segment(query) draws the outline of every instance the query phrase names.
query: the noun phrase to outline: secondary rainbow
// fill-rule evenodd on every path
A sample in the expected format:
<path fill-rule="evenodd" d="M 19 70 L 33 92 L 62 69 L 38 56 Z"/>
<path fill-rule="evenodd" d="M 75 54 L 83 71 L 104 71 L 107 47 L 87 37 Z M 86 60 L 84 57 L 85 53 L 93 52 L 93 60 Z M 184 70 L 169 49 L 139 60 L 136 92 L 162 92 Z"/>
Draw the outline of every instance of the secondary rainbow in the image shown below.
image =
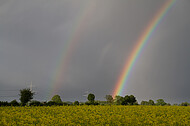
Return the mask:
<path fill-rule="evenodd" d="M 131 71 L 134 66 L 134 65 L 142 51 L 146 44 L 148 43 L 149 39 L 155 30 L 158 26 L 161 21 L 165 16 L 170 9 L 174 4 L 176 0 L 167 0 L 167 1 L 159 10 L 152 19 L 146 28 L 143 32 L 138 39 L 136 43 L 137 43 L 134 48 L 131 54 L 128 59 L 127 59 L 123 69 L 116 84 L 116 85 L 112 94 L 115 98 L 116 95 L 121 95 L 122 92 L 124 87 L 126 84 L 129 78 L 130 74 Z"/>
<path fill-rule="evenodd" d="M 63 84 L 64 80 L 64 73 L 66 70 L 66 66 L 67 66 L 71 56 L 74 51 L 75 47 L 76 47 L 81 35 L 81 34 L 85 28 L 85 26 L 92 13 L 95 8 L 96 2 L 92 0 L 90 0 L 84 4 L 75 20 L 76 20 L 74 24 L 73 23 L 73 28 L 70 36 L 66 43 L 66 44 L 63 45 L 63 48 L 58 58 L 58 62 L 56 62 L 56 68 L 53 74 L 52 82 L 50 83 L 52 87 L 52 91 L 49 91 L 52 93 L 47 97 L 51 98 L 53 94 L 54 95 L 57 94 L 60 87 Z"/>

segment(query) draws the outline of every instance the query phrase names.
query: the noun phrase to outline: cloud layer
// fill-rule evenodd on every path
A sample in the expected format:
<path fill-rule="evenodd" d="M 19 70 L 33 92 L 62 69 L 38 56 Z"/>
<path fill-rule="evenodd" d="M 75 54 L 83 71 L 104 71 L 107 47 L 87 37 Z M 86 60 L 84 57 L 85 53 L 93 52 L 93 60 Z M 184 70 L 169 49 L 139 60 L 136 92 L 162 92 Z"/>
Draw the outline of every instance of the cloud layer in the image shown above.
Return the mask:
<path fill-rule="evenodd" d="M 78 1 L 74 0 L 59 0 L 55 1 L 39 0 L 28 1 L 24 0 L 2 0 L 0 3 L 0 86 L 2 91 L 0 91 L 0 100 L 18 99 L 19 90 L 29 85 L 29 81 L 33 81 L 34 88 L 37 92 L 35 99 L 42 100 L 49 100 L 49 96 L 55 93 L 59 94 L 64 100 L 77 100 L 85 101 L 83 95 L 86 90 L 95 94 L 97 99 L 104 100 L 104 96 L 111 93 L 127 59 L 134 47 L 138 38 L 156 13 L 164 3 L 164 0 L 160 1 L 142 0 L 144 1 L 130 0 L 123 1 L 121 0 L 90 0 L 92 1 L 82 0 Z M 131 73 L 130 79 L 125 86 L 124 94 L 134 94 L 140 102 L 142 99 L 147 100 L 152 99 L 163 98 L 169 102 L 175 102 L 188 101 L 190 80 L 188 76 L 189 70 L 190 59 L 188 55 L 190 45 L 189 40 L 190 24 L 189 8 L 190 2 L 187 0 L 176 1 L 175 5 L 169 12 L 154 32 L 148 44 L 144 49 L 133 69 Z M 66 45 L 70 44 L 69 40 L 77 36 L 79 35 L 66 64 L 66 68 L 62 71 L 64 75 L 59 84 L 55 84 L 55 73 Z M 81 25 L 80 32 L 76 32 L 77 28 Z M 5 91 L 3 90 L 18 90 L 18 91 Z M 2 97 L 12 95 L 16 97 Z M 82 17 L 86 12 L 87 16 Z"/>

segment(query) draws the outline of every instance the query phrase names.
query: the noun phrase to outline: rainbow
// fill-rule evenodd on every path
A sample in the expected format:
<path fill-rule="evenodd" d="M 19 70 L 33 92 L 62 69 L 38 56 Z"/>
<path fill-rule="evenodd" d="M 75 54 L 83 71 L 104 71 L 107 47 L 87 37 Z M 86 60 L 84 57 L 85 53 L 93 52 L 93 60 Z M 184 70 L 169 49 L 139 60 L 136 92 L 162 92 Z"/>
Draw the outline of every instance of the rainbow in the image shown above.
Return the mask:
<path fill-rule="evenodd" d="M 80 39 L 81 34 L 82 34 L 88 19 L 89 19 L 92 13 L 95 8 L 96 3 L 94 2 L 96 1 L 88 0 L 90 1 L 86 2 L 79 12 L 78 16 L 76 17 L 75 22 L 73 25 L 73 28 L 70 36 L 66 43 L 67 44 L 64 44 L 62 51 L 59 56 L 58 58 L 59 60 L 56 65 L 56 68 L 52 76 L 52 82 L 49 84 L 52 86 L 52 90 L 48 97 L 50 98 L 54 95 L 57 94 L 60 87 L 63 83 L 64 77 L 64 73 L 66 69 L 66 65 L 67 66 L 70 59 L 69 59 L 73 53 L 75 48 L 76 48 L 77 44 L 77 43 Z"/>
<path fill-rule="evenodd" d="M 167 0 L 167 2 L 163 5 L 152 19 L 146 28 L 143 32 L 138 39 L 136 43 L 137 43 L 134 48 L 128 59 L 127 59 L 123 69 L 116 84 L 116 85 L 112 94 L 115 98 L 116 95 L 121 95 L 123 89 L 127 82 L 129 78 L 130 72 L 131 72 L 134 65 L 141 53 L 144 47 L 145 47 L 149 40 L 151 36 L 162 20 L 170 9 L 174 4 L 176 0 Z"/>

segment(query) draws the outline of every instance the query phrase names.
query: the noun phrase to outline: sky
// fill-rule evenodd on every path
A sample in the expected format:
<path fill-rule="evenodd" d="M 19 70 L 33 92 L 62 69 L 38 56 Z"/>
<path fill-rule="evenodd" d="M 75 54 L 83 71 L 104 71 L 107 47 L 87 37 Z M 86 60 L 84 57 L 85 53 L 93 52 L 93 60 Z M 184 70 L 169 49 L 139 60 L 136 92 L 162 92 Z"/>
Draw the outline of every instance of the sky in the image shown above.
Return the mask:
<path fill-rule="evenodd" d="M 60 95 L 63 101 L 87 101 L 83 95 L 87 92 L 95 94 L 97 100 L 105 100 L 105 95 L 112 94 L 118 79 L 127 59 L 134 48 L 138 39 L 154 16 L 167 0 L 108 0 L 39 0 L 1 0 L 0 3 L 0 101 L 10 101 L 14 99 L 19 100 L 19 89 L 29 88 L 31 80 L 34 86 L 33 89 L 36 93 L 33 100 L 49 101 L 54 94 Z M 153 33 L 148 43 L 143 49 L 130 74 L 130 78 L 123 88 L 124 92 L 123 96 L 132 94 L 136 97 L 139 103 L 143 100 L 153 99 L 155 101 L 161 97 L 167 102 L 173 103 L 190 102 L 190 56 L 190 42 L 189 35 L 190 31 L 189 0 L 177 0 L 173 7 L 171 8 Z"/>

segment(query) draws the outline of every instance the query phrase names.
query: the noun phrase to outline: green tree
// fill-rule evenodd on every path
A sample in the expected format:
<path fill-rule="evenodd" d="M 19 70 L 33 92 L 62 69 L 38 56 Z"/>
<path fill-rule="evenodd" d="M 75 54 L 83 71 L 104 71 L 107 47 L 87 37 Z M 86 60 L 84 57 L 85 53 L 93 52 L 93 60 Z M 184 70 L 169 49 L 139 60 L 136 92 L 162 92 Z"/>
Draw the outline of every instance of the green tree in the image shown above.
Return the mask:
<path fill-rule="evenodd" d="M 51 100 L 52 101 L 58 103 L 62 103 L 61 97 L 58 95 L 54 95 Z"/>
<path fill-rule="evenodd" d="M 24 89 L 20 90 L 20 95 L 19 93 L 20 97 L 20 100 L 22 105 L 26 105 L 26 103 L 30 101 L 30 100 L 34 98 L 33 97 L 34 93 L 32 92 L 31 91 L 31 90 L 26 88 L 27 89 Z"/>
<path fill-rule="evenodd" d="M 130 95 L 129 98 L 130 98 L 129 103 L 132 105 L 134 105 L 137 100 L 136 99 L 133 95 Z"/>
<path fill-rule="evenodd" d="M 151 105 L 155 105 L 154 101 L 153 100 L 149 100 L 148 104 Z"/>
<path fill-rule="evenodd" d="M 130 101 L 130 96 L 126 95 L 123 100 L 121 104 L 124 105 L 129 105 Z"/>
<path fill-rule="evenodd" d="M 106 95 L 106 97 L 105 97 L 107 101 L 109 104 L 113 103 L 113 99 L 112 95 Z"/>
<path fill-rule="evenodd" d="M 141 101 L 141 105 L 149 105 L 149 102 L 147 101 Z"/>
<path fill-rule="evenodd" d="M 158 99 L 156 105 L 158 105 L 163 106 L 167 104 L 163 99 Z"/>
<path fill-rule="evenodd" d="M 181 103 L 181 106 L 188 106 L 190 104 L 188 102 L 185 102 Z"/>
<path fill-rule="evenodd" d="M 95 99 L 95 95 L 90 93 L 87 98 L 91 104 L 92 103 L 93 103 Z"/>
<path fill-rule="evenodd" d="M 121 96 L 117 95 L 116 97 L 115 95 L 115 99 L 116 105 L 121 105 L 123 100 L 125 99 Z"/>

